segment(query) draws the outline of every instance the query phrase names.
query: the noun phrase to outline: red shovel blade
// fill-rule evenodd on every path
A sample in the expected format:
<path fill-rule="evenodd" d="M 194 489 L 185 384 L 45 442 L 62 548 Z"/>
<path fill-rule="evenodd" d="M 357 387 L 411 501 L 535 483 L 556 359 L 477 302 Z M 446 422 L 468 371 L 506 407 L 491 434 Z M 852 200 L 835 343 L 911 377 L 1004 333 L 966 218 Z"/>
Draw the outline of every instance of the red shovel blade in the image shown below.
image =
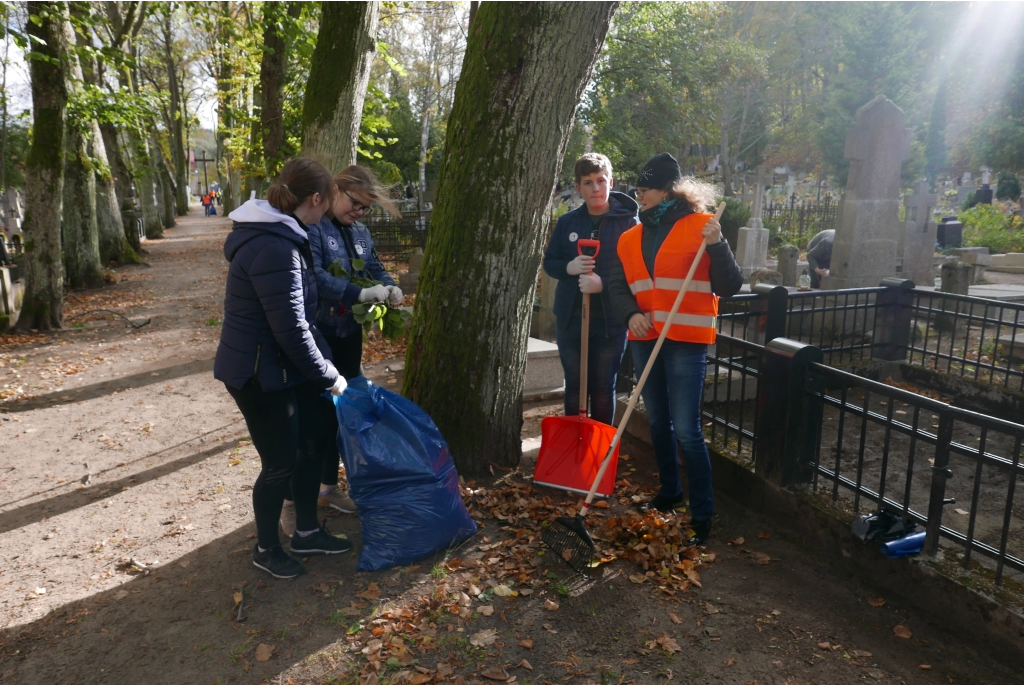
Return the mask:
<path fill-rule="evenodd" d="M 587 495 L 615 434 L 615 428 L 592 419 L 569 416 L 559 417 L 547 417 L 541 421 L 542 441 L 535 468 L 534 483 L 571 491 Z M 618 445 L 596 493 L 603 496 L 612 496 L 614 489 L 618 456 Z"/>

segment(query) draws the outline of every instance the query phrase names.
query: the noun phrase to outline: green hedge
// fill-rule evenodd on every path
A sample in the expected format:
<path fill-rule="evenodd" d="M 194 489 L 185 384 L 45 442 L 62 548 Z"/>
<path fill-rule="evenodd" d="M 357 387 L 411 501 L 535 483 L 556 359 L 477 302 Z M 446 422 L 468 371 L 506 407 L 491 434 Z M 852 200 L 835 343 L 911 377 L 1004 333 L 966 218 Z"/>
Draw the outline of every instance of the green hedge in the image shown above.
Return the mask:
<path fill-rule="evenodd" d="M 993 205 L 979 204 L 968 210 L 962 212 L 957 216 L 964 225 L 963 244 L 969 247 L 988 247 L 991 253 L 1024 252 L 1024 230 L 1020 218 L 1004 214 Z"/>

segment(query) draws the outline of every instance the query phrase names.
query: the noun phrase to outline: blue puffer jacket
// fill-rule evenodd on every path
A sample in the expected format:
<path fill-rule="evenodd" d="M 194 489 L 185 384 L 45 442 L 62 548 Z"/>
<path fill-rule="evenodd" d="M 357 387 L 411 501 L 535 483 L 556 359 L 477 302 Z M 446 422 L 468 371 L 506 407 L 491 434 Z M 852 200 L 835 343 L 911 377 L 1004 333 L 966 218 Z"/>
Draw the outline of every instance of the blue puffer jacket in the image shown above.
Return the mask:
<path fill-rule="evenodd" d="M 556 324 L 561 329 L 568 325 L 577 298 L 580 294 L 578 276 L 571 276 L 566 271 L 568 263 L 578 256 L 577 239 L 591 237 L 592 224 L 585 204 L 560 216 L 544 254 L 543 268 L 548 275 L 558 280 L 553 310 L 556 317 Z M 608 280 L 611 270 L 611 265 L 617 258 L 617 243 L 622 233 L 639 223 L 638 214 L 639 206 L 635 200 L 624 193 L 613 191 L 609 197 L 610 208 L 600 228 L 599 235 L 601 245 L 594 271 L 602 278 L 603 288 L 599 295 L 603 308 L 607 336 L 614 337 L 626 331 L 625 324 L 614 315 L 608 292 Z"/>
<path fill-rule="evenodd" d="M 304 226 L 294 217 L 281 213 L 264 200 L 248 201 L 229 216 L 236 222 L 225 243 L 224 253 L 230 264 L 227 280 L 222 331 L 214 368 L 215 378 L 239 390 L 255 376 L 264 391 L 278 390 L 297 385 L 307 380 L 324 389 L 330 388 L 340 375 L 330 360 L 329 346 L 314 324 L 318 297 L 309 244 Z"/>
<path fill-rule="evenodd" d="M 351 225 L 344 225 L 336 220 L 325 216 L 319 223 L 308 227 L 309 238 L 320 301 L 316 320 L 317 326 L 324 334 L 339 337 L 345 337 L 353 334 L 362 328 L 355 320 L 349 308 L 358 301 L 362 288 L 351 283 L 348 278 L 332 276 L 327 269 L 337 259 L 343 269 L 354 276 L 364 276 L 380 281 L 386 285 L 395 285 L 394 281 L 384 268 L 374 249 L 370 232 L 363 223 L 356 222 Z M 366 265 L 362 271 L 354 270 L 351 263 L 352 259 L 363 259 Z"/>

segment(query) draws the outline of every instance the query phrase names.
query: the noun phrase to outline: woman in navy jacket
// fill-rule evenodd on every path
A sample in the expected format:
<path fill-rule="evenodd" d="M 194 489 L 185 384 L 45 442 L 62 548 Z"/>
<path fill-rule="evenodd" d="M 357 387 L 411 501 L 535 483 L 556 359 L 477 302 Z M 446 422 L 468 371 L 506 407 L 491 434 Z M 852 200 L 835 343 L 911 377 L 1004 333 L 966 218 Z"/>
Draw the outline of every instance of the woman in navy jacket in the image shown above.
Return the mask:
<path fill-rule="evenodd" d="M 359 220 L 375 201 L 393 216 L 400 216 L 398 211 L 375 176 L 367 168 L 351 165 L 334 176 L 335 192 L 333 203 L 324 218 L 308 230 L 319 297 L 319 308 L 316 320 L 317 326 L 324 334 L 339 372 L 347 381 L 361 374 L 363 328 L 351 314 L 351 306 L 358 302 L 386 302 L 397 307 L 405 296 L 384 268 L 374 249 L 370 231 Z M 340 456 L 335 438 L 325 445 L 319 502 L 321 506 L 330 506 L 344 513 L 356 512 L 355 503 L 337 487 Z M 384 284 L 365 288 L 353 284 L 349 277 L 332 275 L 327 268 L 335 261 L 351 276 L 365 276 Z M 332 411 L 324 419 L 337 431 L 336 414 Z M 364 260 L 362 270 L 353 267 L 353 260 Z"/>
<path fill-rule="evenodd" d="M 301 562 L 286 555 L 279 542 L 277 529 L 283 501 L 290 490 L 294 495 L 298 527 L 291 540 L 291 551 L 298 556 L 344 553 L 352 548 L 349 541 L 332 536 L 316 522 L 316 483 L 320 472 L 319 421 L 325 401 L 320 395 L 327 390 L 340 396 L 347 384 L 330 360 L 330 351 L 314 324 L 318 298 L 306 225 L 319 221 L 334 192 L 331 176 L 320 164 L 301 157 L 285 164 L 278 181 L 268 189 L 268 200 L 251 200 L 229 215 L 235 224 L 225 243 L 225 255 L 230 263 L 226 288 L 224 321 L 214 369 L 215 378 L 223 382 L 242 413 L 261 462 L 261 471 L 252 490 L 258 539 L 253 551 L 253 564 L 279 578 L 292 578 L 304 572 Z"/>
<path fill-rule="evenodd" d="M 559 218 L 544 254 L 543 267 L 546 273 L 559 281 L 556 289 L 554 308 L 557 330 L 557 342 L 565 380 L 565 415 L 578 415 L 580 402 L 579 395 L 582 314 L 582 292 L 592 294 L 589 335 L 588 389 L 590 417 L 610 425 L 614 419 L 616 379 L 626 342 L 627 328 L 615 315 L 608 297 L 608 278 L 620 235 L 638 223 L 638 203 L 627 195 L 610 190 L 612 183 L 612 163 L 603 155 L 588 152 L 576 162 L 574 171 L 577 190 L 584 199 L 584 204 Z M 577 241 L 581 238 L 600 239 L 601 248 L 596 260 L 578 254 Z"/>

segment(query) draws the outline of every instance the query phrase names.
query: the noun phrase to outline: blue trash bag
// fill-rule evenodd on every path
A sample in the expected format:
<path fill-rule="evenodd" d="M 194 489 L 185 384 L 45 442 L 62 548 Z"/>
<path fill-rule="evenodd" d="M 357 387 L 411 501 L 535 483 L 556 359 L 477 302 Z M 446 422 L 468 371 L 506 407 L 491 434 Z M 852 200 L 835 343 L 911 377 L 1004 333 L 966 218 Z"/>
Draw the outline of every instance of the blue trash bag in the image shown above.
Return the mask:
<path fill-rule="evenodd" d="M 374 571 L 407 564 L 458 543 L 474 535 L 477 529 L 462 500 L 458 484 L 458 476 L 446 442 L 429 416 L 410 400 L 376 385 L 361 376 L 351 380 L 345 392 L 334 400 L 339 423 L 338 446 L 346 467 L 350 495 L 357 504 L 361 523 L 362 541 L 358 571 Z"/>

